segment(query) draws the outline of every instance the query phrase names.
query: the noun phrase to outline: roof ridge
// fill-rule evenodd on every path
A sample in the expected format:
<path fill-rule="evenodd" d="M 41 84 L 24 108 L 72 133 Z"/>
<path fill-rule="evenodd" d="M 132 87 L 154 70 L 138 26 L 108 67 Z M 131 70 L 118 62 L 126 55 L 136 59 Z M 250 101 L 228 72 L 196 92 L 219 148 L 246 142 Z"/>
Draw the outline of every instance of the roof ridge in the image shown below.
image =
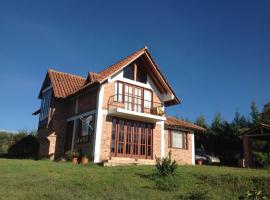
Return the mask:
<path fill-rule="evenodd" d="M 84 79 L 85 81 L 85 78 L 79 75 L 71 74 L 72 73 L 63 72 L 52 69 L 48 69 L 48 72 L 53 72 L 61 74 L 63 74 L 71 76 L 78 78 Z"/>
<path fill-rule="evenodd" d="M 141 48 L 140 49 L 135 51 L 129 55 L 124 57 L 124 58 L 121 59 L 114 63 L 115 64 L 110 65 L 98 73 L 99 74 L 101 74 L 107 70 L 111 67 L 117 64 L 130 57 L 139 52 L 144 50 L 144 51 L 148 49 L 146 46 Z"/>

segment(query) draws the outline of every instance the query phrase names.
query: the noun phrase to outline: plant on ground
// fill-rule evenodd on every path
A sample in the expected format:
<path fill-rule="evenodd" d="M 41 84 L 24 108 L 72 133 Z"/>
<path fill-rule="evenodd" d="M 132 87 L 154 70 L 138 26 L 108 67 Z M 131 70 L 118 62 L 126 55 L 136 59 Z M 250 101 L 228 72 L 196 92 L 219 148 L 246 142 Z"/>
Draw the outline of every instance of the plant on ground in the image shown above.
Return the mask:
<path fill-rule="evenodd" d="M 239 199 L 240 200 L 266 200 L 267 198 L 267 197 L 263 192 L 263 191 L 255 189 L 254 189 L 247 191 L 244 196 L 240 196 Z"/>
<path fill-rule="evenodd" d="M 270 154 L 268 153 L 259 152 L 253 151 L 252 153 L 253 161 L 256 167 L 259 167 L 266 168 L 270 166 Z"/>
<path fill-rule="evenodd" d="M 171 151 L 170 151 L 167 157 L 160 159 L 162 158 L 156 158 L 156 162 L 157 176 L 155 179 L 155 183 L 157 187 L 161 190 L 167 190 L 165 191 L 173 190 L 178 186 L 176 178 L 174 176 L 176 172 L 177 166 L 176 161 L 171 159 Z"/>
<path fill-rule="evenodd" d="M 158 176 L 162 176 L 164 177 L 174 175 L 176 173 L 177 165 L 175 160 L 172 161 L 171 156 L 171 151 L 169 151 L 168 157 L 162 158 L 162 159 L 158 157 L 157 159 L 156 157 L 156 167 L 158 175 Z"/>

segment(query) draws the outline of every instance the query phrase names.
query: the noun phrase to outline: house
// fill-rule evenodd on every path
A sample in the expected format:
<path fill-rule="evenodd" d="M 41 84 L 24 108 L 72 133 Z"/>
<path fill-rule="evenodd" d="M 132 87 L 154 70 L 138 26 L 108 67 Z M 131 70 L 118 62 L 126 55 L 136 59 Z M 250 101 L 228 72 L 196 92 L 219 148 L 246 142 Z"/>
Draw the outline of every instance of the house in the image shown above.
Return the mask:
<path fill-rule="evenodd" d="M 193 124 L 171 117 L 165 115 L 165 107 L 176 105 L 181 102 L 163 75 L 146 47 L 144 47 L 102 71 L 98 73 L 93 72 L 89 72 L 86 78 L 79 76 L 49 69 L 44 80 L 38 97 L 41 99 L 41 108 L 32 114 L 39 114 L 38 135 L 38 140 L 40 144 L 40 148 L 39 153 L 41 157 L 59 158 L 65 154 L 65 152 L 77 150 L 86 154 L 96 163 L 103 163 L 106 165 L 112 165 L 122 163 L 151 164 L 155 164 L 155 157 L 165 157 L 171 149 L 173 159 L 174 159 L 180 164 L 194 164 L 194 131 L 203 131 L 204 129 Z M 88 124 L 89 115 L 92 120 Z"/>

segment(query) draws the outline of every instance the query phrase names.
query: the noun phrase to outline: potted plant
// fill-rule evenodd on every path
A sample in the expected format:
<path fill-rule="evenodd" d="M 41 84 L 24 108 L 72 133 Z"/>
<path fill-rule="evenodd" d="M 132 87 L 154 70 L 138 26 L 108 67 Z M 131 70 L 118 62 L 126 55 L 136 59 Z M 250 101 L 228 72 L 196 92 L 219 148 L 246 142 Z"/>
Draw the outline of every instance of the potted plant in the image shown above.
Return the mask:
<path fill-rule="evenodd" d="M 78 152 L 74 151 L 72 153 L 72 163 L 74 164 L 78 164 L 78 160 L 79 156 Z"/>
<path fill-rule="evenodd" d="M 203 163 L 203 159 L 198 159 L 197 162 L 198 165 L 202 165 Z"/>
<path fill-rule="evenodd" d="M 89 163 L 89 159 L 86 154 L 84 154 L 81 159 L 82 166 L 83 165 L 87 165 Z"/>

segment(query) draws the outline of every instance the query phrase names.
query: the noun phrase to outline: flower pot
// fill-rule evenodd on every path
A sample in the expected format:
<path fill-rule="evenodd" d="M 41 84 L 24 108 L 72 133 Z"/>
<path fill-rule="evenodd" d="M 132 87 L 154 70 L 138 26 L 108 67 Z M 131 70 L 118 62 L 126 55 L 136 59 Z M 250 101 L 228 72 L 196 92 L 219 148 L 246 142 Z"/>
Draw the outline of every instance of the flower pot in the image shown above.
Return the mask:
<path fill-rule="evenodd" d="M 202 165 L 203 164 L 203 160 L 199 160 L 197 161 L 198 165 Z"/>
<path fill-rule="evenodd" d="M 78 157 L 73 157 L 72 160 L 73 165 L 74 164 L 78 164 Z"/>
<path fill-rule="evenodd" d="M 81 164 L 83 165 L 87 165 L 89 163 L 89 159 L 87 157 L 83 157 L 81 160 Z"/>

